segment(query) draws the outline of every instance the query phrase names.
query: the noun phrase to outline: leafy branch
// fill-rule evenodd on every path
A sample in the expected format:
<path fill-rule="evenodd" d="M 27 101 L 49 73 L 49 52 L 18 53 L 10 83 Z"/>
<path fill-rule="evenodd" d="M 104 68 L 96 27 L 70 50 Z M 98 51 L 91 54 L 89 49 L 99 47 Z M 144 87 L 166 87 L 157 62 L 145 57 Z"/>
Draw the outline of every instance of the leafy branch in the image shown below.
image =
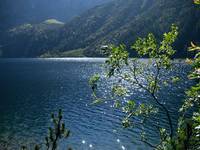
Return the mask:
<path fill-rule="evenodd" d="M 128 90 L 127 89 L 128 87 L 124 86 L 122 82 L 127 82 L 131 87 L 135 87 L 136 91 L 141 89 L 147 92 L 157 104 L 159 108 L 144 103 L 137 105 L 134 100 L 129 100 L 124 106 L 120 100 L 114 100 L 115 104 L 116 105 L 124 111 L 127 115 L 122 123 L 124 127 L 129 127 L 133 124 L 131 122 L 133 117 L 140 117 L 143 125 L 148 118 L 149 118 L 150 114 L 157 113 L 158 109 L 162 109 L 166 114 L 170 131 L 168 135 L 167 129 L 165 134 L 169 136 L 168 140 L 173 146 L 173 140 L 174 134 L 172 121 L 169 110 L 167 108 L 161 101 L 158 97 L 160 86 L 164 81 L 163 76 L 166 76 L 162 73 L 170 69 L 172 65 L 171 58 L 175 52 L 172 46 L 176 39 L 178 35 L 178 28 L 174 25 L 171 26 L 171 31 L 163 34 L 163 39 L 159 44 L 153 34 L 148 34 L 146 38 L 138 38 L 131 48 L 137 52 L 139 56 L 144 57 L 144 56 L 149 58 L 148 63 L 144 63 L 137 59 L 129 59 L 129 56 L 125 46 L 121 45 L 117 47 L 112 45 L 107 49 L 110 53 L 109 57 L 105 63 L 105 67 L 107 70 L 107 75 L 108 79 L 112 78 L 117 79 L 117 83 L 115 83 L 111 90 L 115 97 L 113 97 L 117 99 L 126 95 Z M 90 79 L 94 82 L 90 82 L 91 88 L 92 86 L 93 95 L 95 95 L 95 98 L 100 99 L 97 95 L 97 88 L 100 80 L 100 76 L 95 78 L 96 75 Z M 159 147 L 147 142 L 142 130 L 141 136 L 142 141 L 150 146 L 154 148 Z M 162 141 L 165 138 L 161 138 Z"/>
<path fill-rule="evenodd" d="M 45 149 L 48 150 L 56 150 L 58 147 L 59 140 L 63 138 L 68 138 L 70 135 L 70 130 L 66 129 L 65 124 L 62 120 L 63 119 L 62 110 L 60 109 L 58 113 L 58 115 L 53 114 L 52 113 L 51 118 L 53 125 L 53 127 L 49 127 L 48 134 L 45 138 L 45 142 L 46 143 L 42 144 L 35 145 L 34 150 L 39 150 L 43 148 L 44 149 L 43 145 L 45 145 Z M 29 149 L 25 146 L 22 146 L 22 150 L 27 150 Z M 70 147 L 68 150 L 72 150 Z"/>

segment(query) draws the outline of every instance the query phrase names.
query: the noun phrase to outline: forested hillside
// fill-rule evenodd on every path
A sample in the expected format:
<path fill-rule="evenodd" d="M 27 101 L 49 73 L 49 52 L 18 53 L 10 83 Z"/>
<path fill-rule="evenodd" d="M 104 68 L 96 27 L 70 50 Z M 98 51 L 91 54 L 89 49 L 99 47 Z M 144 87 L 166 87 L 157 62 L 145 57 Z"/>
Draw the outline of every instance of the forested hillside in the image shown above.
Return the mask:
<path fill-rule="evenodd" d="M 91 9 L 62 26 L 52 30 L 41 30 L 41 34 L 32 34 L 29 29 L 22 32 L 18 32 L 19 27 L 14 30 L 10 30 L 2 43 L 0 43 L 2 45 L 1 49 L 3 57 L 38 57 L 42 55 L 45 56 L 68 56 L 69 52 L 71 56 L 75 55 L 82 56 L 102 56 L 100 49 L 101 45 L 125 43 L 128 47 L 140 36 L 145 36 L 147 33 L 152 32 L 159 38 L 162 33 L 169 29 L 172 23 L 178 25 L 180 34 L 179 35 L 178 40 L 175 45 L 177 50 L 176 57 L 184 57 L 188 56 L 187 52 L 188 42 L 192 40 L 195 41 L 199 41 L 200 29 L 200 10 L 192 4 L 192 1 L 188 0 L 116 0 Z M 132 55 L 135 56 L 134 52 L 130 51 Z"/>
<path fill-rule="evenodd" d="M 95 6 L 112 0 L 15 0 L 3 0 L 1 1 L 0 2 L 0 20 L 1 18 L 0 30 L 19 25 L 26 23 L 37 23 L 41 22 L 50 18 L 54 18 L 61 21 L 66 22 L 73 18 L 75 16 L 79 15 L 86 10 Z"/>
<path fill-rule="evenodd" d="M 46 46 L 52 47 L 55 45 L 51 45 L 56 41 L 53 40 L 59 38 L 56 33 L 65 25 L 61 22 L 54 19 L 50 19 L 38 24 L 24 24 L 20 26 L 10 29 L 3 37 L 3 43 L 2 41 L 3 47 L 0 47 L 0 50 L 2 50 L 5 57 L 36 57 L 47 51 Z"/>

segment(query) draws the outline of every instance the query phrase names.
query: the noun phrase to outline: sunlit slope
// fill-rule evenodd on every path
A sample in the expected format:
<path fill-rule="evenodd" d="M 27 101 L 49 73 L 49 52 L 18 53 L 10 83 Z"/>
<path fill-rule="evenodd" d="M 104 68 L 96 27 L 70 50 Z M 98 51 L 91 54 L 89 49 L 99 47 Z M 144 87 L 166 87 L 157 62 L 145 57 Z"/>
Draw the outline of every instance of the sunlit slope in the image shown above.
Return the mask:
<path fill-rule="evenodd" d="M 21 24 L 30 23 L 32 24 L 39 23 L 49 18 L 54 18 L 58 20 L 60 20 L 64 22 L 68 22 L 70 20 L 75 16 L 79 15 L 86 10 L 87 10 L 93 7 L 109 1 L 112 1 L 110 0 L 1 0 L 0 3 L 0 20 L 1 18 L 0 31 L 3 29 L 21 25 Z"/>
<path fill-rule="evenodd" d="M 24 24 L 20 26 L 11 29 L 7 31 L 5 37 L 4 35 L 3 40 L 1 44 L 1 48 L 3 57 L 36 57 L 46 52 L 47 49 L 52 46 L 53 48 L 53 43 L 55 43 L 54 39 L 58 38 L 58 34 L 57 34 L 60 28 L 64 26 L 64 23 L 61 22 L 54 19 L 50 19 L 38 24 Z"/>

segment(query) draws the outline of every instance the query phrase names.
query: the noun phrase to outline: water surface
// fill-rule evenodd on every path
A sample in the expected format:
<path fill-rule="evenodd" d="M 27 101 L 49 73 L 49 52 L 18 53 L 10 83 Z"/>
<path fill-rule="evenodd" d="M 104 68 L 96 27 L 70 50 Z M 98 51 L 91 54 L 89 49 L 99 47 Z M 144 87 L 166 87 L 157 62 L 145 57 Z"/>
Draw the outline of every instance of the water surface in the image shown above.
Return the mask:
<path fill-rule="evenodd" d="M 66 149 L 67 146 L 71 146 L 74 150 L 87 150 L 91 149 L 98 150 L 117 150 L 150 149 L 139 141 L 137 131 L 132 129 L 123 129 L 121 123 L 121 119 L 123 115 L 120 111 L 114 109 L 108 104 L 103 104 L 99 106 L 90 105 L 92 101 L 91 92 L 88 83 L 88 79 L 95 73 L 103 73 L 101 66 L 103 63 L 104 59 L 74 59 L 1 59 L 0 62 L 0 141 L 8 142 L 9 149 L 17 149 L 16 147 L 23 144 L 31 145 L 37 142 L 41 142 L 44 137 L 47 133 L 47 128 L 50 124 L 50 116 L 51 112 L 55 112 L 61 108 L 64 113 L 64 120 L 67 127 L 71 130 L 72 136 L 67 140 L 63 140 L 60 145 L 60 149 Z M 170 109 L 174 120 L 177 118 L 177 114 L 173 113 L 180 105 L 184 96 L 183 92 L 191 83 L 188 81 L 186 76 L 189 69 L 187 65 L 181 63 L 176 66 L 175 73 L 185 80 L 174 87 L 165 88 L 161 94 L 168 103 L 167 104 Z M 152 139 L 157 139 L 155 131 L 152 128 L 151 123 L 148 127 Z M 131 95 L 137 99 L 137 92 Z M 167 123 L 165 119 L 161 117 L 164 124 Z M 148 97 L 143 93 L 144 98 Z M 102 93 L 107 92 L 102 90 Z"/>

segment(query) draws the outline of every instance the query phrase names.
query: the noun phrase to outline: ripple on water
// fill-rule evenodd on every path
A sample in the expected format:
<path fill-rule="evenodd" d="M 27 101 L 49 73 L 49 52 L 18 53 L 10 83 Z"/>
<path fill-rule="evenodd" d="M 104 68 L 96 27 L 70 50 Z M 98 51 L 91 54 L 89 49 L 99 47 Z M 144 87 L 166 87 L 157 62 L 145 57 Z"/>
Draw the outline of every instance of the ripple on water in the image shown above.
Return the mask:
<path fill-rule="evenodd" d="M 148 148 L 138 140 L 141 126 L 137 129 L 122 129 L 121 120 L 124 115 L 120 111 L 110 107 L 114 105 L 109 100 L 99 106 L 91 105 L 92 100 L 91 91 L 88 85 L 88 80 L 91 75 L 98 72 L 102 75 L 102 70 L 100 66 L 105 59 L 93 59 L 89 58 L 79 59 L 70 58 L 68 59 L 9 59 L 0 60 L 0 92 L 0 123 L 0 141 L 9 141 L 9 145 L 12 145 L 13 149 L 24 143 L 30 145 L 37 142 L 42 142 L 41 138 L 45 136 L 47 132 L 47 128 L 50 124 L 50 112 L 56 112 L 59 108 L 63 109 L 65 124 L 71 130 L 72 134 L 69 140 L 61 142 L 60 148 L 62 149 L 69 145 L 75 149 L 80 150 L 86 150 L 90 149 L 101 150 L 111 150 L 115 149 L 117 150 L 148 149 Z M 184 96 L 182 93 L 191 83 L 186 80 L 186 73 L 189 69 L 184 65 L 179 65 L 175 73 L 185 80 L 176 86 L 165 88 L 160 94 L 163 98 L 173 117 L 173 121 L 177 119 L 177 115 L 173 113 L 178 109 Z M 140 103 L 144 100 L 153 103 L 143 90 L 137 91 L 131 90 L 129 97 L 122 101 L 126 102 L 128 98 L 135 99 Z M 162 112 L 158 115 L 153 117 L 154 122 L 161 120 L 160 124 L 164 126 L 168 123 Z M 151 135 L 152 140 L 156 140 L 157 135 L 152 125 L 151 121 L 146 127 Z M 109 88 L 104 89 L 100 88 L 102 96 L 107 96 L 109 92 Z M 112 82 L 103 81 L 103 85 L 112 85 Z M 137 99 L 139 94 L 141 99 Z M 136 122 L 141 121 L 136 119 Z"/>

